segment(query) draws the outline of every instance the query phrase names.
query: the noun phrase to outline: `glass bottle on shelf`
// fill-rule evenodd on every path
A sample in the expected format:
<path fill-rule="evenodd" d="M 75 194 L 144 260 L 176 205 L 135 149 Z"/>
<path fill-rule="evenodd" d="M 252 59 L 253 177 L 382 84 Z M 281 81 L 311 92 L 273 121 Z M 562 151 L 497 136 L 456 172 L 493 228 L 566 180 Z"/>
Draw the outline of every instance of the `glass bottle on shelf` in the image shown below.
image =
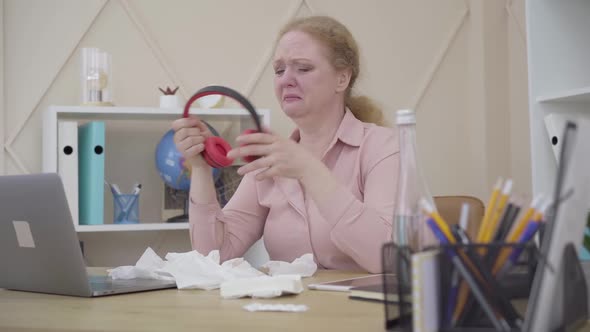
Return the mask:
<path fill-rule="evenodd" d="M 419 203 L 422 198 L 426 199 L 433 206 L 435 206 L 419 164 L 418 159 L 416 141 L 416 119 L 414 110 L 405 109 L 397 111 L 396 120 L 398 130 L 400 151 L 400 159 L 398 183 L 397 197 L 394 214 L 394 221 L 393 241 L 400 246 L 408 246 L 414 251 L 419 251 L 428 245 L 436 243 L 434 236 L 426 224 L 427 216 L 422 210 Z"/>

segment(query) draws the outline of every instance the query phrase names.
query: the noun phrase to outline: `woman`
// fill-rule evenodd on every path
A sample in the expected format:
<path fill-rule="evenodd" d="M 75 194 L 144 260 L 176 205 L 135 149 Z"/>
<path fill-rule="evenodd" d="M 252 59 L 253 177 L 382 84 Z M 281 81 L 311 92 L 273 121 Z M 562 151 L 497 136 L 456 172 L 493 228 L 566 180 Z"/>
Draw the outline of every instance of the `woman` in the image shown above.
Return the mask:
<path fill-rule="evenodd" d="M 290 261 L 307 253 L 313 253 L 315 261 L 322 269 L 363 270 L 375 273 L 380 271 L 381 244 L 391 239 L 393 211 L 396 191 L 399 157 L 395 130 L 375 125 L 382 123 L 383 115 L 367 98 L 352 96 L 352 90 L 359 73 L 359 54 L 357 44 L 345 26 L 330 17 L 315 16 L 296 20 L 286 25 L 280 33 L 273 60 L 275 93 L 283 111 L 293 120 L 297 127 L 288 140 L 269 132 L 238 136 L 236 145 L 248 144 L 228 152 L 228 157 L 236 158 L 252 155 L 261 157 L 239 168 L 238 173 L 244 176 L 234 195 L 222 210 L 217 201 L 210 169 L 201 156 L 205 138 L 211 134 L 203 123 L 195 117 L 176 120 L 173 124 L 177 148 L 192 165 L 189 218 L 192 247 L 203 254 L 219 248 L 222 260 L 242 256 L 250 246 L 264 235 L 264 244 L 272 260 Z"/>

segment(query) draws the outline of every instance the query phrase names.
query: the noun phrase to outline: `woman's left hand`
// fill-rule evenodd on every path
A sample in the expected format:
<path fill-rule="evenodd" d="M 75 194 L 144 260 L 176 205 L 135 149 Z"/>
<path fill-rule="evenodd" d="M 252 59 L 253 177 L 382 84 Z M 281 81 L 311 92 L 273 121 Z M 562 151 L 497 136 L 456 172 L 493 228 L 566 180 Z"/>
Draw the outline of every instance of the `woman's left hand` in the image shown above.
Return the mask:
<path fill-rule="evenodd" d="M 242 175 L 260 169 L 267 168 L 256 175 L 256 180 L 261 180 L 278 176 L 292 178 L 300 180 L 314 167 L 318 166 L 321 161 L 316 158 L 307 150 L 292 140 L 281 137 L 270 132 L 254 133 L 239 136 L 236 140 L 242 146 L 235 148 L 228 152 L 227 156 L 234 159 L 247 156 L 259 156 L 259 158 L 243 166 L 238 169 L 238 174 Z"/>

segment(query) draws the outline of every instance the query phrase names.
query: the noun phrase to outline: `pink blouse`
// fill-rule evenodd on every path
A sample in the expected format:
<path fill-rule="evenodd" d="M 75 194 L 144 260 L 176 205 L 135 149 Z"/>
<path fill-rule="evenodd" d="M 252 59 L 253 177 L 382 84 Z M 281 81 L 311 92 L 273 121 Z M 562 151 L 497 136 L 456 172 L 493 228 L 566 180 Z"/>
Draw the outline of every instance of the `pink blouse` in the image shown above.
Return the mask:
<path fill-rule="evenodd" d="M 193 248 L 203 254 L 219 248 L 222 260 L 240 257 L 262 236 L 271 260 L 277 260 L 290 262 L 304 254 L 312 253 L 319 268 L 347 270 L 363 270 L 378 274 L 381 270 L 381 245 L 392 238 L 392 223 L 397 187 L 399 160 L 399 148 L 396 130 L 361 122 L 347 109 L 333 140 L 324 153 L 322 160 L 332 173 L 348 190 L 335 193 L 331 198 L 318 205 L 306 195 L 300 183 L 294 179 L 278 177 L 257 182 L 252 173 L 245 175 L 234 195 L 222 210 L 217 203 L 209 204 L 190 203 L 190 235 Z M 216 242 L 215 223 L 224 223 L 223 243 L 220 248 Z M 297 129 L 291 136 L 295 141 L 299 141 L 299 133 Z"/>

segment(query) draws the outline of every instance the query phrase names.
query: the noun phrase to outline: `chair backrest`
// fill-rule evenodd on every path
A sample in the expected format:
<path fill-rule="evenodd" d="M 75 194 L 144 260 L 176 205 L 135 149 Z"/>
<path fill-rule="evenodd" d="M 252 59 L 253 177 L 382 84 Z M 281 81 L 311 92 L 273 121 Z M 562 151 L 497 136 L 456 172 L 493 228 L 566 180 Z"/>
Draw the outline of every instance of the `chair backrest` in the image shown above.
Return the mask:
<path fill-rule="evenodd" d="M 435 196 L 434 199 L 438 211 L 445 221 L 450 224 L 458 224 L 461 212 L 462 204 L 465 203 L 469 204 L 468 225 L 467 232 L 472 240 L 476 239 L 479 228 L 485 212 L 485 207 L 483 202 L 476 197 L 470 196 Z"/>

